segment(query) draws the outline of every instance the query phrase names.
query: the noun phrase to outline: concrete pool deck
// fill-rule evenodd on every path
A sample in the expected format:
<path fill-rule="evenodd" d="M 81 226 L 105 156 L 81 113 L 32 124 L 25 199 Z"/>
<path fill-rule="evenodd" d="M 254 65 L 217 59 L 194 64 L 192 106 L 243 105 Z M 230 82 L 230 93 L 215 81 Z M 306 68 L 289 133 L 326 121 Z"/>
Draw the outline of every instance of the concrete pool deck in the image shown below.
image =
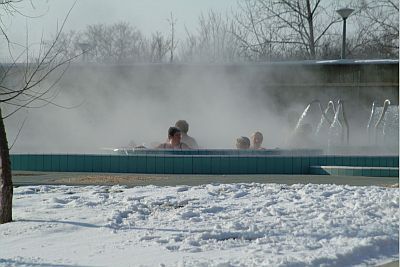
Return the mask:
<path fill-rule="evenodd" d="M 187 185 L 191 186 L 212 183 L 247 183 L 251 182 L 260 183 L 297 184 L 306 184 L 310 183 L 315 184 L 331 184 L 361 186 L 383 186 L 398 187 L 399 177 L 376 177 L 354 176 L 318 175 L 283 175 L 279 174 L 261 175 L 192 175 L 184 174 L 180 175 L 142 174 L 118 173 L 94 173 L 86 172 L 82 173 L 64 172 L 45 172 L 23 171 L 13 171 L 13 180 L 14 186 L 33 185 L 115 185 L 117 184 L 131 186 L 142 186 L 149 185 L 164 186 Z"/>

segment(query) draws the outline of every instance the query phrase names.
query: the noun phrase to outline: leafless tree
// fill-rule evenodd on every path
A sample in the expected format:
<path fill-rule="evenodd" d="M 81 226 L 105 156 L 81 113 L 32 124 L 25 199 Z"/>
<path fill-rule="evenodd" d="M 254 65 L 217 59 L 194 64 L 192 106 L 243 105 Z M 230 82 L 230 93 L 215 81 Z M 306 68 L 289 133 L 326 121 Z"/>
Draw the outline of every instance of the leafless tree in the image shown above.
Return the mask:
<path fill-rule="evenodd" d="M 259 58 L 263 59 L 274 56 L 274 52 L 279 56 L 279 51 L 284 51 L 292 53 L 291 57 L 298 55 L 305 59 L 316 59 L 318 56 L 318 51 L 332 26 L 339 21 L 334 11 L 337 6 L 337 2 L 328 0 L 243 0 L 238 2 L 240 12 L 237 13 L 235 17 L 238 24 L 243 29 L 236 35 L 242 42 L 244 47 L 253 53 L 259 54 Z"/>
<path fill-rule="evenodd" d="M 174 18 L 172 12 L 170 15 L 170 18 L 168 19 L 167 20 L 170 25 L 170 60 L 169 60 L 171 64 L 174 60 L 174 52 L 177 46 L 178 42 L 176 41 L 175 34 L 175 27 L 177 20 Z"/>
<path fill-rule="evenodd" d="M 159 63 L 163 62 L 168 52 L 171 48 L 171 40 L 165 37 L 162 33 L 157 31 L 156 33 L 152 34 L 152 35 L 149 41 L 148 46 L 149 60 L 146 62 Z"/>
<path fill-rule="evenodd" d="M 219 13 L 210 10 L 206 15 L 202 14 L 199 18 L 199 27 L 196 33 L 191 33 L 186 29 L 187 36 L 181 48 L 181 61 L 207 62 L 230 62 L 239 60 L 239 43 L 234 35 L 232 34 L 234 25 L 232 23 L 228 18 L 223 16 Z"/>
<path fill-rule="evenodd" d="M 38 108 L 50 104 L 56 105 L 53 101 L 57 94 L 52 90 L 63 74 L 73 58 L 66 58 L 64 54 L 61 50 L 57 49 L 62 30 L 64 26 L 66 19 L 65 19 L 52 43 L 48 46 L 42 43 L 39 49 L 36 59 L 31 61 L 28 40 L 22 53 L 18 56 L 13 56 L 10 48 L 10 53 L 11 63 L 0 63 L 0 148 L 1 174 L 0 197 L 0 224 L 12 221 L 12 203 L 13 191 L 12 174 L 8 141 L 4 121 L 16 112 L 22 109 L 29 108 Z M 15 14 L 10 12 L 14 12 L 19 14 L 15 4 L 23 0 L 7 0 L 0 2 L 0 12 L 3 14 Z M 0 38 L 11 46 L 14 43 L 10 39 L 2 23 L 0 26 Z M 47 82 L 52 76 L 52 82 Z M 67 16 L 71 13 L 72 7 Z M 25 63 L 17 63 L 23 61 Z"/>
<path fill-rule="evenodd" d="M 351 52 L 354 56 L 369 58 L 373 57 L 386 58 L 398 58 L 399 54 L 399 1 L 387 0 L 360 0 L 354 3 L 354 7 L 357 11 L 356 31 L 352 37 L 353 46 L 351 48 Z"/>
<path fill-rule="evenodd" d="M 90 50 L 87 57 L 89 61 L 100 63 L 119 63 L 138 62 L 143 61 L 143 56 L 145 47 L 144 38 L 141 32 L 126 22 L 120 22 L 112 25 L 96 24 L 87 26 L 86 30 L 81 33 L 81 40 L 89 46 Z"/>

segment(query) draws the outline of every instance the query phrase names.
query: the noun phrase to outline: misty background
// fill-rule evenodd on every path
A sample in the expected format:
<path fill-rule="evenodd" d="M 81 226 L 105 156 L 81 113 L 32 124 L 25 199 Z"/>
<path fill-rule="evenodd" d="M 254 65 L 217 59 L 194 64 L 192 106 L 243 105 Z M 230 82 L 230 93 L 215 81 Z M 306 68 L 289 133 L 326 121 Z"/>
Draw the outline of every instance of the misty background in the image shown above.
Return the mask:
<path fill-rule="evenodd" d="M 95 1 L 77 1 L 66 21 L 65 27 L 57 42 L 57 55 L 67 58 L 78 56 L 53 89 L 57 97 L 44 107 L 24 109 L 5 120 L 10 144 L 17 138 L 11 152 L 78 153 L 98 153 L 104 148 L 115 148 L 132 143 L 150 147 L 156 142 L 164 142 L 167 137 L 167 129 L 180 119 L 188 120 L 190 127 L 189 132 L 203 148 L 234 148 L 237 136 L 250 136 L 255 130 L 264 133 L 264 146 L 268 148 L 283 147 L 293 128 L 290 116 L 300 116 L 308 102 L 316 98 L 326 101 L 342 98 L 340 89 L 329 95 L 310 95 L 300 98 L 307 90 L 300 91 L 281 89 L 266 90 L 266 84 L 276 84 L 293 76 L 292 70 L 282 71 L 280 77 L 271 76 L 257 66 L 257 63 L 287 60 L 339 59 L 340 55 L 342 21 L 334 10 L 347 5 L 348 1 L 321 1 L 313 13 L 315 38 L 311 38 L 306 26 L 304 32 L 297 32 L 295 21 L 288 25 L 277 15 L 269 12 L 288 9 L 286 5 L 272 6 L 273 1 L 252 0 L 234 1 L 221 0 L 217 1 Z M 398 58 L 398 2 L 369 0 L 365 1 L 352 1 L 351 6 L 357 10 L 348 20 L 348 58 Z M 0 46 L 2 62 L 10 62 L 21 50 L 22 44 L 30 42 L 29 48 L 17 62 L 33 61 L 40 55 L 38 51 L 49 47 L 74 1 L 53 0 L 17 3 L 25 16 L 5 16 L 4 29 L 15 44 Z M 372 103 L 368 102 L 351 118 L 360 132 L 364 131 L 369 114 L 365 110 Z M 305 74 L 306 79 L 318 83 L 319 76 Z M 53 74 L 42 87 L 48 86 L 59 77 Z M 12 112 L 13 107 L 4 105 L 5 113 Z M 380 15 L 384 14 L 385 21 L 379 21 Z M 300 20 L 303 26 L 307 25 L 307 20 Z M 291 101 L 276 101 L 282 99 Z"/>

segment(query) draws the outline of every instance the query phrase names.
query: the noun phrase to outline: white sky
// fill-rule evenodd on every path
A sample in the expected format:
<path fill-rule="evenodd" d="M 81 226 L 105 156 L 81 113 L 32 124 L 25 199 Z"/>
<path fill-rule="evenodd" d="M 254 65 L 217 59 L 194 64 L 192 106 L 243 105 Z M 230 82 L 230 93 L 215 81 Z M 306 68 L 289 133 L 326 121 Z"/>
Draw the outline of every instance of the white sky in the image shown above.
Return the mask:
<path fill-rule="evenodd" d="M 110 24 L 123 21 L 128 22 L 135 26 L 147 36 L 156 31 L 168 32 L 169 26 L 167 20 L 170 16 L 171 12 L 177 21 L 176 31 L 178 36 L 183 36 L 185 26 L 190 30 L 194 30 L 197 24 L 199 15 L 206 12 L 210 9 L 224 13 L 229 10 L 236 4 L 236 0 L 144 0 L 78 0 L 67 22 L 65 29 L 67 31 L 74 29 L 79 30 L 84 29 L 87 25 L 101 23 Z M 76 0 L 33 0 L 34 6 L 33 8 L 30 1 L 26 0 L 17 6 L 22 13 L 29 16 L 40 16 L 36 18 L 27 18 L 17 14 L 13 17 L 11 21 L 6 20 L 5 23 L 9 36 L 13 41 L 25 43 L 26 33 L 26 29 L 28 28 L 30 42 L 35 41 L 41 36 L 42 32 L 48 34 L 56 32 L 57 20 L 60 24 L 75 1 Z"/>

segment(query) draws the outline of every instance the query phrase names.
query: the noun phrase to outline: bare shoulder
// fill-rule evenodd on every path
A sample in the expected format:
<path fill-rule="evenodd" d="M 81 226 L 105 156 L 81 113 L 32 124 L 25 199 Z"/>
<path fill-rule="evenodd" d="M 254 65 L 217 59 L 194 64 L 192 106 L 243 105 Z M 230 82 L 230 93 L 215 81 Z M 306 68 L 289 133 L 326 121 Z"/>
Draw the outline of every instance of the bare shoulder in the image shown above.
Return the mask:
<path fill-rule="evenodd" d="M 183 143 L 181 143 L 181 149 L 191 149 L 187 144 Z"/>

